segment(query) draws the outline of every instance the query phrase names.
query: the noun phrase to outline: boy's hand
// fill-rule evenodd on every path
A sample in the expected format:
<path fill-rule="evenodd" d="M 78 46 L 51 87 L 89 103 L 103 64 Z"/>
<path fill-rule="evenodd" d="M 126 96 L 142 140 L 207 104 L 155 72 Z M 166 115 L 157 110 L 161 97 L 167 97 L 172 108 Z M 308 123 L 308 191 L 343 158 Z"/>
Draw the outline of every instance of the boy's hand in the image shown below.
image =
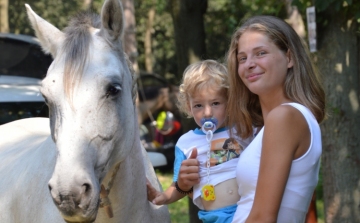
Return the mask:
<path fill-rule="evenodd" d="M 147 180 L 146 184 L 147 188 L 147 197 L 149 201 L 156 205 L 161 205 L 165 204 L 166 199 L 165 195 L 161 192 L 157 191 L 151 184 L 148 179 L 145 180 Z"/>
<path fill-rule="evenodd" d="M 178 179 L 178 184 L 181 189 L 185 191 L 187 191 L 191 189 L 194 185 L 200 183 L 199 166 L 199 161 L 195 158 L 197 158 L 197 150 L 198 149 L 194 148 L 189 158 L 188 159 L 183 161 L 180 168 Z"/>

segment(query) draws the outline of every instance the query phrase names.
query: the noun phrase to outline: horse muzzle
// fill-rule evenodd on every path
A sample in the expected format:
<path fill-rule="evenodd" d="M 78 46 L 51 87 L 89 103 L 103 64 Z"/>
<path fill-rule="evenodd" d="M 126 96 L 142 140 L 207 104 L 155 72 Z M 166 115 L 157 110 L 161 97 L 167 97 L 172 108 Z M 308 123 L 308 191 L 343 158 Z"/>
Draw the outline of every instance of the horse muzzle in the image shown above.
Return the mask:
<path fill-rule="evenodd" d="M 96 218 L 98 210 L 99 204 L 99 192 L 98 186 L 93 186 L 94 184 L 81 182 L 81 184 L 77 184 L 70 186 L 66 184 L 67 186 L 56 184 L 53 182 L 58 182 L 51 179 L 49 182 L 49 189 L 54 203 L 60 212 L 65 221 L 70 223 L 81 222 L 94 222 Z"/>

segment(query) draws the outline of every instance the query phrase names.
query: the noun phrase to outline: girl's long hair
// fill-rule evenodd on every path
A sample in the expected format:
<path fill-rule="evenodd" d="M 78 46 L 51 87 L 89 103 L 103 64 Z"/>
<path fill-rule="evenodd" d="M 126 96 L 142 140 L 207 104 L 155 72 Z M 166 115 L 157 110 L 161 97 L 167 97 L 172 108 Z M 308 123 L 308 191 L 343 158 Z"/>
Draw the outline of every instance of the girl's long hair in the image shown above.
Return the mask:
<path fill-rule="evenodd" d="M 228 120 L 230 126 L 235 126 L 238 135 L 242 137 L 248 137 L 252 135 L 253 131 L 253 127 L 259 127 L 264 125 L 259 99 L 257 95 L 252 93 L 245 85 L 240 78 L 238 74 L 238 69 L 237 52 L 240 36 L 247 31 L 255 31 L 265 35 L 281 50 L 285 53 L 290 52 L 290 56 L 294 63 L 293 67 L 288 69 L 284 87 L 285 96 L 293 101 L 301 104 L 310 109 L 319 123 L 325 118 L 325 94 L 317 71 L 311 60 L 310 55 L 303 41 L 297 34 L 291 26 L 281 19 L 271 16 L 256 16 L 245 21 L 241 27 L 236 30 L 232 37 L 229 49 L 227 53 L 227 63 L 229 75 L 229 81 L 230 85 L 227 109 L 229 115 Z"/>

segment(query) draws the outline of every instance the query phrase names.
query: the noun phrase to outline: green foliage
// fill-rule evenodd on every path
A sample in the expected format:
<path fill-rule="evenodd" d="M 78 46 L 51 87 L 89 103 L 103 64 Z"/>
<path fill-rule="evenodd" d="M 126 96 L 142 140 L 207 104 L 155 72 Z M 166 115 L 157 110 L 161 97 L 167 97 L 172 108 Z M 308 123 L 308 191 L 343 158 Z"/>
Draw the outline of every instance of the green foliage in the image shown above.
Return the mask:
<path fill-rule="evenodd" d="M 256 0 L 250 1 L 244 0 L 240 1 L 236 0 L 219 0 L 215 1 L 209 1 L 208 10 L 204 17 L 205 23 L 205 31 L 207 36 L 206 40 L 207 52 L 207 58 L 218 59 L 222 60 L 229 46 L 231 36 L 235 29 L 240 25 L 241 21 L 254 15 L 259 15 L 264 14 L 277 16 L 283 18 L 286 16 L 285 6 L 282 1 L 274 0 Z"/>
<path fill-rule="evenodd" d="M 246 0 L 212 0 L 208 2 L 207 11 L 204 16 L 204 22 L 206 37 L 205 41 L 206 47 L 206 54 L 202 56 L 202 60 L 210 58 L 222 61 L 229 46 L 231 35 L 242 20 L 253 15 L 264 14 L 273 15 L 285 18 L 285 7 L 283 1 L 273 0 L 256 0 L 252 1 Z M 152 36 L 153 68 L 154 72 L 169 79 L 170 77 L 172 83 L 178 84 L 182 74 L 177 74 L 177 67 L 175 47 L 175 41 L 173 25 L 173 21 L 168 11 L 168 0 L 137 0 L 135 4 L 138 50 L 139 54 L 138 61 L 140 69 L 145 70 L 145 61 L 144 36 L 148 19 L 148 12 L 150 8 L 154 8 L 156 12 L 154 25 L 152 31 Z"/>
<path fill-rule="evenodd" d="M 171 15 L 167 11 L 167 0 L 140 0 L 134 2 L 135 6 L 136 28 L 136 36 L 139 56 L 138 57 L 138 63 L 141 70 L 145 70 L 145 35 L 148 19 L 148 13 L 151 8 L 155 9 L 155 15 L 154 22 L 151 33 L 152 33 L 152 46 L 153 68 L 154 72 L 169 79 L 174 79 L 174 75 L 176 71 L 175 45 L 174 32 Z"/>
<path fill-rule="evenodd" d="M 101 10 L 104 0 L 93 0 L 91 8 L 92 11 L 99 14 L 101 13 Z"/>
<path fill-rule="evenodd" d="M 316 7 L 319 11 L 323 11 L 327 9 L 331 4 L 335 3 L 336 5 L 336 6 L 338 12 L 339 3 L 341 3 L 341 1 L 329 0 L 325 1 L 317 1 L 315 5 Z"/>
<path fill-rule="evenodd" d="M 324 214 L 325 216 L 324 211 L 324 203 L 322 199 L 321 200 L 317 199 L 319 200 L 316 200 L 317 216 L 317 220 L 318 222 L 316 223 L 323 223 L 325 222 L 324 219 L 325 218 Z"/>
<path fill-rule="evenodd" d="M 324 25 L 328 25 L 328 18 L 331 18 L 331 15 L 335 13 L 340 13 L 342 16 L 338 19 L 342 19 L 345 21 L 351 19 L 353 19 L 359 23 L 360 23 L 360 1 L 347 0 L 293 0 L 293 4 L 297 6 L 304 16 L 307 7 L 314 5 L 316 9 L 317 13 L 317 18 L 318 22 Z M 314 1 L 314 4 L 311 3 Z"/>
<path fill-rule="evenodd" d="M 59 0 L 50 0 L 52 1 L 44 0 L 17 0 L 13 1 L 9 1 L 9 25 L 11 34 L 12 33 L 34 35 L 34 34 L 27 17 L 25 7 L 25 3 L 29 4 L 33 10 L 43 18 L 51 23 L 60 29 L 64 28 L 67 23 L 69 17 L 75 13 L 80 10 L 82 1 L 74 0 L 69 0 L 65 1 Z"/>
<path fill-rule="evenodd" d="M 228 1 L 210 1 L 208 7 L 207 13 L 204 15 L 204 19 L 206 38 L 205 42 L 206 44 L 206 50 L 207 54 L 204 59 L 210 58 L 215 59 L 222 61 L 228 48 L 230 41 L 231 36 L 234 31 L 239 24 L 241 19 L 245 16 L 246 12 L 246 8 L 241 1 L 232 0 Z"/>
<path fill-rule="evenodd" d="M 201 59 L 213 58 L 211 59 L 223 60 L 229 44 L 232 33 L 242 20 L 253 15 L 264 14 L 275 15 L 284 18 L 285 14 L 284 2 L 276 0 L 212 0 L 208 2 L 208 9 L 204 16 L 204 20 L 206 37 L 205 41 L 206 47 L 206 53 Z M 150 8 L 154 8 L 156 13 L 153 26 L 151 31 L 152 35 L 152 50 L 153 68 L 154 72 L 170 80 L 171 83 L 178 84 L 182 74 L 177 74 L 177 67 L 173 21 L 168 9 L 169 0 L 134 0 L 136 23 L 136 36 L 138 45 L 138 63 L 141 70 L 145 70 L 145 55 L 144 40 L 148 18 L 148 13 Z M 73 0 L 62 1 L 60 0 L 27 0 L 26 2 L 42 17 L 60 29 L 65 27 L 70 17 L 81 9 L 83 1 Z M 9 6 L 10 32 L 34 35 L 33 31 L 28 21 L 24 5 L 26 0 L 9 1 Z M 91 9 L 99 14 L 104 0 L 94 0 Z"/>
<path fill-rule="evenodd" d="M 242 1 L 244 5 L 247 9 L 247 13 L 246 17 L 249 17 L 255 15 L 273 15 L 281 18 L 285 18 L 286 16 L 286 12 L 285 3 L 284 1 L 274 0 L 255 0 L 251 1 L 247 0 L 242 0 Z"/>

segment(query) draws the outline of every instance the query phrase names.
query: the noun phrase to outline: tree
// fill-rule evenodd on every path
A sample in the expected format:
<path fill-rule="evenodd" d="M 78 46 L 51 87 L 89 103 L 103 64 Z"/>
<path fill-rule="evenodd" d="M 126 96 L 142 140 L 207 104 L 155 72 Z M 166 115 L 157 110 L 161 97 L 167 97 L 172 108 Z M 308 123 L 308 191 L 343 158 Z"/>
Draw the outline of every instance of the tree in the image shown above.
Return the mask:
<path fill-rule="evenodd" d="M 327 19 L 327 23 L 319 32 L 319 50 L 317 63 L 320 70 L 324 75 L 324 80 L 330 116 L 322 125 L 323 143 L 323 174 L 324 196 L 326 222 L 360 222 L 360 152 L 359 148 L 360 144 L 360 113 L 359 100 L 360 80 L 359 65 L 360 59 L 359 55 L 360 45 L 359 37 L 357 33 L 359 25 L 356 21 L 354 16 L 346 13 L 346 8 L 337 11 L 334 5 L 330 6 L 320 15 Z"/>
<path fill-rule="evenodd" d="M 83 10 L 87 10 L 92 9 L 93 5 L 93 0 L 83 0 L 82 10 L 83 8 Z"/>
<path fill-rule="evenodd" d="M 190 64 L 204 58 L 206 48 L 205 47 L 205 41 L 204 20 L 203 16 L 206 11 L 207 7 L 207 0 L 199 0 L 195 1 L 191 0 L 172 0 L 168 2 L 170 3 L 169 9 L 173 20 L 175 35 L 175 43 L 177 55 L 178 73 L 180 76 L 186 67 Z"/>
<path fill-rule="evenodd" d="M 123 7 L 125 18 L 124 35 L 123 40 L 124 50 L 127 54 L 128 55 L 130 60 L 133 64 L 136 71 L 138 70 L 137 65 L 137 57 L 138 55 L 137 50 L 136 31 L 135 10 L 134 5 L 134 1 L 132 0 L 122 0 Z"/>
<path fill-rule="evenodd" d="M 9 32 L 8 12 L 8 0 L 0 0 L 0 32 L 7 33 Z"/>
<path fill-rule="evenodd" d="M 138 54 L 138 59 L 139 69 L 155 73 L 167 79 L 170 83 L 177 84 L 177 73 L 175 55 L 175 50 L 174 31 L 171 16 L 168 10 L 168 0 L 139 0 L 134 2 L 136 10 L 135 12 L 136 24 L 136 35 Z"/>
<path fill-rule="evenodd" d="M 58 0 L 54 0 L 50 1 L 46 0 L 17 0 L 13 1 L 9 1 L 9 32 L 17 34 L 23 34 L 34 35 L 34 31 L 31 27 L 27 17 L 25 7 L 25 3 L 29 4 L 33 10 L 39 13 L 45 19 L 61 29 L 67 25 L 69 17 L 73 15 L 79 11 L 82 6 L 83 1 L 71 0 L 64 1 Z"/>
<path fill-rule="evenodd" d="M 195 1 L 191 0 L 171 0 L 169 3 L 169 9 L 173 20 L 175 36 L 175 42 L 177 57 L 178 75 L 182 75 L 183 72 L 188 65 L 204 58 L 206 52 L 205 41 L 204 18 L 203 16 L 207 9 L 208 0 L 199 0 Z M 190 223 L 201 222 L 197 216 L 198 209 L 190 199 L 189 204 Z M 194 121 L 187 119 L 183 119 L 182 121 L 184 132 L 188 131 L 189 129 L 193 129 L 195 125 Z"/>
<path fill-rule="evenodd" d="M 152 35 L 153 25 L 155 14 L 155 7 L 154 9 L 153 7 L 149 9 L 148 14 L 148 18 L 146 27 L 145 38 L 145 67 L 147 72 L 152 73 L 153 71 L 153 67 L 152 52 L 153 54 L 152 47 Z"/>
<path fill-rule="evenodd" d="M 286 9 L 287 13 L 287 17 L 286 22 L 292 26 L 293 28 L 301 38 L 305 39 L 306 35 L 305 26 L 302 16 L 296 6 L 292 5 L 292 0 L 285 0 Z"/>
<path fill-rule="evenodd" d="M 323 144 L 322 166 L 325 215 L 325 219 L 327 223 L 338 222 L 360 222 L 360 152 L 359 148 L 360 144 L 360 108 L 359 104 L 360 76 L 359 58 L 360 42 L 359 34 L 360 2 L 347 0 L 341 1 L 331 0 L 323 1 L 316 0 L 315 4 L 317 11 L 316 15 L 317 19 L 318 32 L 318 52 L 314 55 L 319 69 L 323 75 L 325 90 L 327 98 L 327 104 L 329 117 L 321 124 Z M 298 1 L 298 5 L 305 11 L 305 6 L 309 5 L 308 1 L 302 2 Z"/>

